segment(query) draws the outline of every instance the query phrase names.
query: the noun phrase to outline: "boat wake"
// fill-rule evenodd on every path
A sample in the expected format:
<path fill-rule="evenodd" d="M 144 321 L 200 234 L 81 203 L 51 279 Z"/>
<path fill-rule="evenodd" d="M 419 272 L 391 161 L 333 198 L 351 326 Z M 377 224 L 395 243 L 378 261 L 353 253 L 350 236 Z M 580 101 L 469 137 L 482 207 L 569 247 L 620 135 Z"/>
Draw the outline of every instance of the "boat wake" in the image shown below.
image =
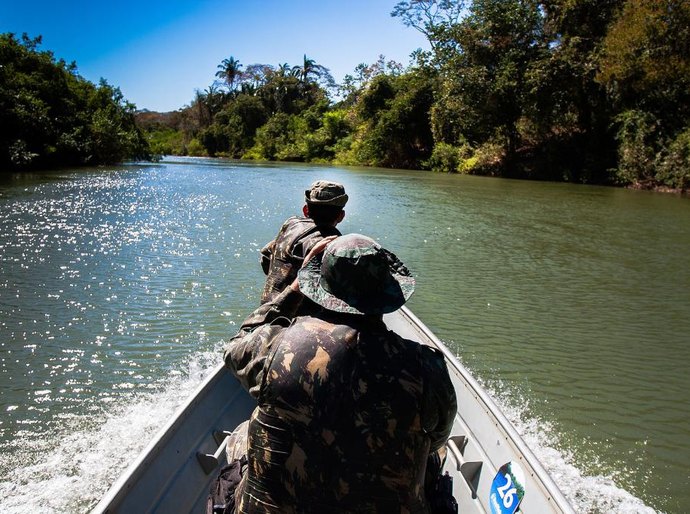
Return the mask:
<path fill-rule="evenodd" d="M 502 394 L 498 395 L 492 387 L 480 380 L 481 384 L 494 400 L 547 470 L 577 513 L 606 513 L 615 512 L 621 514 L 653 514 L 657 512 L 631 493 L 617 486 L 612 476 L 590 476 L 584 473 L 573 464 L 574 459 L 572 455 L 560 447 L 558 434 L 551 423 L 527 415 L 529 408 L 529 402 L 520 402 L 520 406 L 512 405 L 498 399 L 505 396 L 505 389 L 501 387 Z"/>
<path fill-rule="evenodd" d="M 45 439 L 33 440 L 39 448 L 34 447 L 29 462 L 20 464 L 9 471 L 0 483 L 0 511 L 6 514 L 21 514 L 29 510 L 47 513 L 86 512 L 95 506 L 111 485 L 134 460 L 161 428 L 165 426 L 176 411 L 218 364 L 221 352 L 217 351 L 197 354 L 187 364 L 187 369 L 172 371 L 161 388 L 127 399 L 124 405 L 114 406 L 99 423 L 92 420 L 88 423 L 91 427 L 69 433 L 45 434 Z M 14 462 L 23 460 L 22 456 L 14 456 Z"/>
<path fill-rule="evenodd" d="M 196 354 L 187 364 L 185 370 L 173 370 L 159 389 L 129 398 L 125 403 L 110 410 L 100 422 L 92 420 L 85 429 L 59 434 L 45 434 L 44 439 L 36 440 L 30 460 L 13 467 L 6 462 L 2 466 L 12 468 L 0 483 L 0 510 L 7 514 L 25 513 L 28 508 L 46 513 L 85 512 L 94 507 L 112 484 L 146 446 L 158 430 L 165 426 L 175 412 L 217 365 L 221 351 L 219 346 L 215 351 Z M 586 513 L 614 512 L 621 513 L 655 513 L 653 509 L 647 506 L 638 498 L 616 485 L 612 477 L 600 476 L 587 476 L 574 465 L 572 456 L 558 448 L 558 435 L 548 422 L 527 417 L 527 403 L 517 407 L 496 401 L 549 472 L 577 512 Z M 496 398 L 494 391 L 487 387 L 489 394 Z M 14 456 L 15 461 L 22 461 L 21 457 Z"/>

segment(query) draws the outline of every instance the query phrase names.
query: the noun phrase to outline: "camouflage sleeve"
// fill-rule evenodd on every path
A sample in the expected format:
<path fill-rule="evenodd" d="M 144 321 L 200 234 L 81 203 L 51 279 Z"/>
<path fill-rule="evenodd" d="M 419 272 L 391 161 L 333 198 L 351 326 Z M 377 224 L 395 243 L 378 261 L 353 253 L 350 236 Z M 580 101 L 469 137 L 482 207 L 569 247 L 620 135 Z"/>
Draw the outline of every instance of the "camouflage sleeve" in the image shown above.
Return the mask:
<path fill-rule="evenodd" d="M 428 364 L 425 380 L 425 402 L 423 412 L 423 421 L 424 427 L 431 439 L 430 451 L 433 452 L 443 447 L 449 437 L 457 410 L 457 401 L 454 388 L 451 381 L 443 355 L 439 352 L 428 347 L 422 347 Z"/>
<path fill-rule="evenodd" d="M 288 288 L 272 301 L 260 306 L 244 321 L 238 333 L 231 339 L 224 352 L 225 365 L 229 368 L 238 379 L 244 388 L 254 397 L 258 397 L 260 387 L 263 377 L 265 361 L 271 350 L 274 341 L 294 317 L 303 297 L 300 292 L 295 292 Z"/>
<path fill-rule="evenodd" d="M 274 251 L 275 243 L 275 239 L 265 245 L 260 251 L 260 256 L 259 261 L 263 271 L 265 275 L 268 275 L 270 264 L 271 257 Z"/>

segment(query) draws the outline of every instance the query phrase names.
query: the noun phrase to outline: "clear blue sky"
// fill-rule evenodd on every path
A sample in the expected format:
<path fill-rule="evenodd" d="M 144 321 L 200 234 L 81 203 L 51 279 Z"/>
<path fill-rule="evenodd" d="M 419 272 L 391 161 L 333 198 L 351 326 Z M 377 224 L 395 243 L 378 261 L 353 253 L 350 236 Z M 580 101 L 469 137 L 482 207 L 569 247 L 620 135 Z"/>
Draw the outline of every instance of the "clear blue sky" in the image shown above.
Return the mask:
<path fill-rule="evenodd" d="M 52 50 L 56 57 L 76 62 L 81 75 L 94 83 L 103 78 L 121 89 L 126 98 L 141 108 L 159 111 L 175 110 L 191 102 L 196 89 L 204 90 L 213 82 L 217 66 L 223 59 L 232 56 L 244 65 L 256 63 L 276 65 L 281 63 L 300 64 L 304 54 L 329 69 L 338 82 L 360 63 L 374 63 L 380 54 L 407 65 L 410 53 L 418 48 L 429 48 L 426 39 L 414 29 L 405 27 L 398 18 L 389 15 L 398 0 L 139 0 L 122 0 L 118 2 L 54 0 L 0 0 L 0 32 L 26 33 L 32 37 L 43 35 L 42 50 Z"/>

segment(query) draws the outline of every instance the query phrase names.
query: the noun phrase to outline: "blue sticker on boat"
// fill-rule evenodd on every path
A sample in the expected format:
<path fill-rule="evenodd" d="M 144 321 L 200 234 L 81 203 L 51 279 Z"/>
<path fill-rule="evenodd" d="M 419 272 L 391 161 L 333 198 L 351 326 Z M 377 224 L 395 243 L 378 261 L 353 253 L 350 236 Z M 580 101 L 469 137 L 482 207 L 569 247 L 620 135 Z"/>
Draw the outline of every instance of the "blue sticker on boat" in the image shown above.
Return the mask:
<path fill-rule="evenodd" d="M 518 508 L 525 494 L 524 481 L 524 474 L 519 464 L 513 462 L 509 462 L 501 466 L 494 479 L 491 488 L 489 502 L 492 514 L 513 514 Z"/>

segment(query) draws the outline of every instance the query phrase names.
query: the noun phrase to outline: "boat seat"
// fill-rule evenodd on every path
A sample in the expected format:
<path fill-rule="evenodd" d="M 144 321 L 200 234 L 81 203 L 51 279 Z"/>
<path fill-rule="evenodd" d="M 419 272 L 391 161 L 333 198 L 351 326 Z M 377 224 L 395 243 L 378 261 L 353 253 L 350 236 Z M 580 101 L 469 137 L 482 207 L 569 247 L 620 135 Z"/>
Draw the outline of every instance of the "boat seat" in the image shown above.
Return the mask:
<path fill-rule="evenodd" d="M 239 459 L 247 454 L 247 444 L 248 420 L 235 427 L 235 431 L 214 431 L 213 436 L 218 447 L 213 454 L 198 452 L 197 459 L 204 472 L 208 475 L 220 465 L 223 454 L 225 453 L 226 462 L 230 463 L 235 460 Z"/>

